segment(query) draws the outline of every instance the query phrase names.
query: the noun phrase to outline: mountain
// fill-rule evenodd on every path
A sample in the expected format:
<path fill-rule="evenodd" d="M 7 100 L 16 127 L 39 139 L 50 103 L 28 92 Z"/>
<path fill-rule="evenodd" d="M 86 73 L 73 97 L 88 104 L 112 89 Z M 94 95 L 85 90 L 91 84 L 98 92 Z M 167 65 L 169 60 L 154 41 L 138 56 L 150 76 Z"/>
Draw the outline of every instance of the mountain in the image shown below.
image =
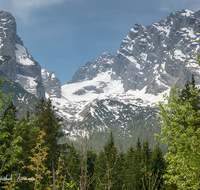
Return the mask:
<path fill-rule="evenodd" d="M 146 138 L 146 134 L 150 136 L 152 146 L 155 144 L 153 134 L 160 131 L 160 123 L 155 115 L 159 114 L 157 107 L 158 102 L 163 100 L 162 95 L 169 92 L 171 86 L 179 86 L 183 88 L 186 81 L 191 79 L 193 73 L 196 83 L 200 86 L 200 70 L 196 62 L 195 54 L 200 51 L 198 40 L 200 36 L 198 32 L 200 29 L 200 11 L 195 12 L 188 10 L 183 10 L 171 14 L 163 20 L 150 26 L 146 26 L 135 24 L 128 34 L 122 41 L 120 47 L 114 56 L 106 52 L 101 55 L 95 60 L 89 61 L 78 69 L 70 81 L 65 85 L 61 86 L 60 82 L 53 71 L 50 72 L 46 69 L 42 69 L 41 67 L 28 52 L 22 41 L 18 36 L 16 32 L 16 24 L 13 16 L 9 13 L 2 11 L 0 13 L 0 68 L 10 81 L 17 84 L 24 90 L 38 99 L 42 97 L 51 98 L 54 104 L 59 110 L 58 114 L 65 119 L 65 130 L 68 134 L 68 139 L 77 139 L 81 134 L 80 130 L 87 127 L 88 133 L 95 134 L 96 139 L 92 146 L 102 146 L 106 139 L 111 129 L 116 138 L 116 144 L 123 144 L 123 146 L 128 146 L 136 141 L 139 136 L 142 140 Z"/>
<path fill-rule="evenodd" d="M 80 127 L 86 125 L 82 122 L 84 117 L 88 118 L 87 122 L 89 131 L 96 131 L 96 136 L 99 132 L 112 129 L 117 137 L 125 139 L 130 142 L 134 138 L 135 142 L 138 136 L 144 139 L 147 134 L 152 136 L 155 131 L 159 132 L 160 128 L 160 124 L 156 117 L 158 113 L 157 103 L 163 100 L 163 93 L 169 93 L 170 87 L 179 85 L 182 89 L 187 80 L 191 79 L 193 73 L 198 86 L 200 83 L 200 70 L 196 62 L 195 54 L 200 51 L 198 41 L 200 36 L 198 32 L 200 29 L 200 11 L 195 12 L 188 10 L 183 10 L 171 14 L 166 18 L 157 23 L 147 26 L 135 24 L 126 37 L 122 41 L 119 49 L 114 56 L 106 52 L 96 59 L 88 62 L 83 66 L 80 67 L 69 82 L 61 87 L 62 98 L 53 98 L 54 104 L 59 107 L 60 113 L 67 122 L 66 132 L 70 132 L 71 138 L 76 138 L 80 132 Z"/>
<path fill-rule="evenodd" d="M 19 101 L 15 101 L 18 106 L 20 101 L 20 105 L 23 105 L 22 100 L 27 103 L 23 107 L 27 109 L 33 109 L 34 105 L 41 97 L 50 96 L 61 97 L 61 84 L 59 80 L 55 75 L 53 71 L 49 72 L 48 70 L 41 68 L 40 64 L 36 61 L 34 59 L 28 52 L 27 48 L 23 46 L 23 42 L 17 34 L 16 23 L 14 17 L 8 12 L 0 11 L 0 71 L 1 69 L 0 75 L 7 79 L 9 81 L 4 88 L 5 94 L 13 91 L 14 89 L 8 88 L 7 84 L 14 84 L 15 88 L 15 95 L 14 99 Z M 26 97 L 31 97 L 31 101 L 28 101 Z"/>

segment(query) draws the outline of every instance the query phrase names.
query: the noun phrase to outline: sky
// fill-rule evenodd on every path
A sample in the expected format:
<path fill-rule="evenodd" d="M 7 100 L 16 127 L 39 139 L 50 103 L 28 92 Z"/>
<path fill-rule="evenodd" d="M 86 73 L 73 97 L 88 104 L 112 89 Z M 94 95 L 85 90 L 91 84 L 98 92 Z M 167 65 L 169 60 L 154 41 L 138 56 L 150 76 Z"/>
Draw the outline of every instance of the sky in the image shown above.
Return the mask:
<path fill-rule="evenodd" d="M 137 23 L 145 26 L 150 25 L 166 18 L 171 12 L 174 13 L 183 9 L 188 9 L 194 11 L 200 10 L 200 0 L 113 0 L 0 0 L 0 10 L 7 11 L 13 15 L 17 24 L 17 33 L 24 43 L 24 45 L 28 50 L 28 51 L 40 65 L 50 71 L 53 70 L 58 78 L 60 79 L 62 85 L 66 84 L 72 77 L 78 68 L 87 62 L 97 58 L 105 52 L 115 55 L 120 46 L 121 41 L 126 37 L 132 27 Z"/>

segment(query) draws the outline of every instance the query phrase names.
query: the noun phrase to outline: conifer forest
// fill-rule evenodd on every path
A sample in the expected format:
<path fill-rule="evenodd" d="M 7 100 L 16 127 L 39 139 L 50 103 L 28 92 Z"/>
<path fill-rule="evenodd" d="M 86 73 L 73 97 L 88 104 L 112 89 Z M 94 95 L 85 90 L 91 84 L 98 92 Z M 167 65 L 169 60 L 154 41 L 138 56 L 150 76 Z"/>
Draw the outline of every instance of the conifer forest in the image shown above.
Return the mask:
<path fill-rule="evenodd" d="M 63 123 L 62 118 L 58 117 L 56 107 L 53 106 L 50 99 L 46 100 L 42 98 L 35 106 L 35 110 L 27 111 L 20 119 L 17 115 L 18 110 L 13 103 L 12 98 L 13 94 L 4 94 L 1 90 L 0 97 L 0 171 L 0 189 L 41 190 L 49 189 L 58 190 L 72 189 L 87 190 L 99 190 L 103 189 L 114 190 L 125 190 L 188 189 L 200 189 L 200 183 L 199 179 L 200 175 L 200 127 L 200 93 L 195 84 L 194 75 L 192 79 L 185 84 L 185 89 L 175 88 L 171 88 L 170 96 L 165 95 L 166 103 L 159 103 L 160 115 L 157 115 L 162 123 L 161 134 L 154 134 L 159 143 L 153 148 L 150 148 L 148 136 L 145 141 L 141 142 L 139 138 L 135 139 L 136 145 L 129 147 L 125 152 L 122 146 L 116 148 L 115 139 L 111 131 L 108 139 L 101 150 L 97 151 L 92 148 L 92 138 L 86 133 L 86 129 L 82 129 L 82 134 L 79 143 L 67 143 L 61 140 L 66 134 L 62 131 Z M 163 142 L 167 147 L 167 151 L 165 154 L 160 146 Z M 6 79 L 1 78 L 1 89 Z"/>

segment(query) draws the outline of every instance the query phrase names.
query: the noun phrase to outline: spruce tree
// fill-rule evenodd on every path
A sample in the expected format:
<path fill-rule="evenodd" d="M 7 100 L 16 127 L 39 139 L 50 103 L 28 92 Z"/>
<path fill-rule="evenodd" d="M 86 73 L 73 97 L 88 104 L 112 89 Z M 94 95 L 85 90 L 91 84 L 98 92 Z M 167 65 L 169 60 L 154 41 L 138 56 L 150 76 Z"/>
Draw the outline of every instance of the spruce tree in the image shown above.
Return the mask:
<path fill-rule="evenodd" d="M 127 153 L 125 157 L 125 171 L 124 175 L 125 189 L 133 190 L 135 189 L 134 186 L 135 188 L 134 175 L 134 149 L 132 145 L 131 144 L 130 148 L 127 149 Z"/>
<path fill-rule="evenodd" d="M 164 181 L 163 180 L 163 176 L 166 172 L 167 163 L 166 162 L 164 158 L 164 155 L 162 149 L 161 149 L 159 144 L 157 144 L 153 150 L 152 153 L 150 165 L 150 172 L 151 172 L 154 179 L 152 180 L 155 180 L 155 177 L 158 173 L 157 182 L 156 182 L 157 184 L 160 180 L 159 188 L 160 190 L 160 186 L 162 186 Z"/>
<path fill-rule="evenodd" d="M 142 157 L 141 155 L 142 147 L 139 137 L 138 139 L 135 147 L 134 154 L 134 162 L 133 160 L 134 166 L 133 165 L 134 169 L 134 183 L 135 183 L 134 185 L 135 189 L 142 189 L 142 180 L 141 180 L 143 176 L 142 173 Z"/>
<path fill-rule="evenodd" d="M 146 169 L 147 172 L 150 172 L 150 163 L 152 152 L 152 151 L 149 146 L 149 141 L 147 137 L 146 139 L 143 143 L 142 145 L 141 156 L 141 162 L 144 174 Z"/>
<path fill-rule="evenodd" d="M 65 135 L 62 129 L 62 125 L 63 120 L 56 115 L 56 111 L 55 106 L 52 105 L 52 101 L 49 99 L 46 101 L 42 98 L 39 103 L 35 106 L 35 115 L 36 119 L 35 124 L 38 128 L 39 126 L 40 131 L 44 131 L 46 135 L 45 136 L 44 138 L 46 146 L 49 148 L 47 159 L 47 165 L 49 169 L 49 171 L 51 167 L 53 178 L 53 185 L 55 189 L 55 167 L 58 161 L 61 154 L 61 150 L 62 150 L 61 144 L 58 143 L 59 138 L 63 137 Z M 66 148 L 66 144 L 65 144 L 63 146 L 62 144 L 64 151 Z"/>
<path fill-rule="evenodd" d="M 114 189 L 118 189 L 120 190 L 124 188 L 125 184 L 124 185 L 125 181 L 124 182 L 125 178 L 125 160 L 126 154 L 124 153 L 122 145 L 120 145 L 120 150 L 118 154 L 118 159 L 116 165 L 116 169 L 117 177 L 116 181 L 117 181 L 114 186 L 116 188 Z"/>
<path fill-rule="evenodd" d="M 104 189 L 106 187 L 109 189 L 116 189 L 117 185 L 117 171 L 116 166 L 118 159 L 118 152 L 114 142 L 114 138 L 112 134 L 112 132 L 110 132 L 110 135 L 108 140 L 105 144 L 103 148 L 103 151 L 100 151 L 97 164 L 98 173 L 97 174 L 97 179 L 98 179 L 100 183 L 98 188 L 100 189 Z"/>

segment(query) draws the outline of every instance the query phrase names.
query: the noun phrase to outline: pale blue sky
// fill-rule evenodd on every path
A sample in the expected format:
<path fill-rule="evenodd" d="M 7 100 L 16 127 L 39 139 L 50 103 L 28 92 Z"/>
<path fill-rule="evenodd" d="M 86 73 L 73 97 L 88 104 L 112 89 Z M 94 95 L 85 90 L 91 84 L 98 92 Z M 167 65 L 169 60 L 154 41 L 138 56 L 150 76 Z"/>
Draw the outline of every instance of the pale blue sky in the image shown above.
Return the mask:
<path fill-rule="evenodd" d="M 126 36 L 134 25 L 136 23 L 146 26 L 164 19 L 171 12 L 175 12 L 184 9 L 188 9 L 194 11 L 200 10 L 200 0 L 112 0 L 0 0 L 0 10 L 8 11 L 15 17 L 17 24 L 17 33 L 22 39 L 29 52 L 42 67 L 48 69 L 49 71 L 54 70 L 56 74 L 61 81 L 62 85 L 67 83 L 71 78 L 79 66 L 83 65 L 88 61 L 95 59 L 103 53 L 107 52 L 114 55 L 119 48 L 121 42 Z"/>

